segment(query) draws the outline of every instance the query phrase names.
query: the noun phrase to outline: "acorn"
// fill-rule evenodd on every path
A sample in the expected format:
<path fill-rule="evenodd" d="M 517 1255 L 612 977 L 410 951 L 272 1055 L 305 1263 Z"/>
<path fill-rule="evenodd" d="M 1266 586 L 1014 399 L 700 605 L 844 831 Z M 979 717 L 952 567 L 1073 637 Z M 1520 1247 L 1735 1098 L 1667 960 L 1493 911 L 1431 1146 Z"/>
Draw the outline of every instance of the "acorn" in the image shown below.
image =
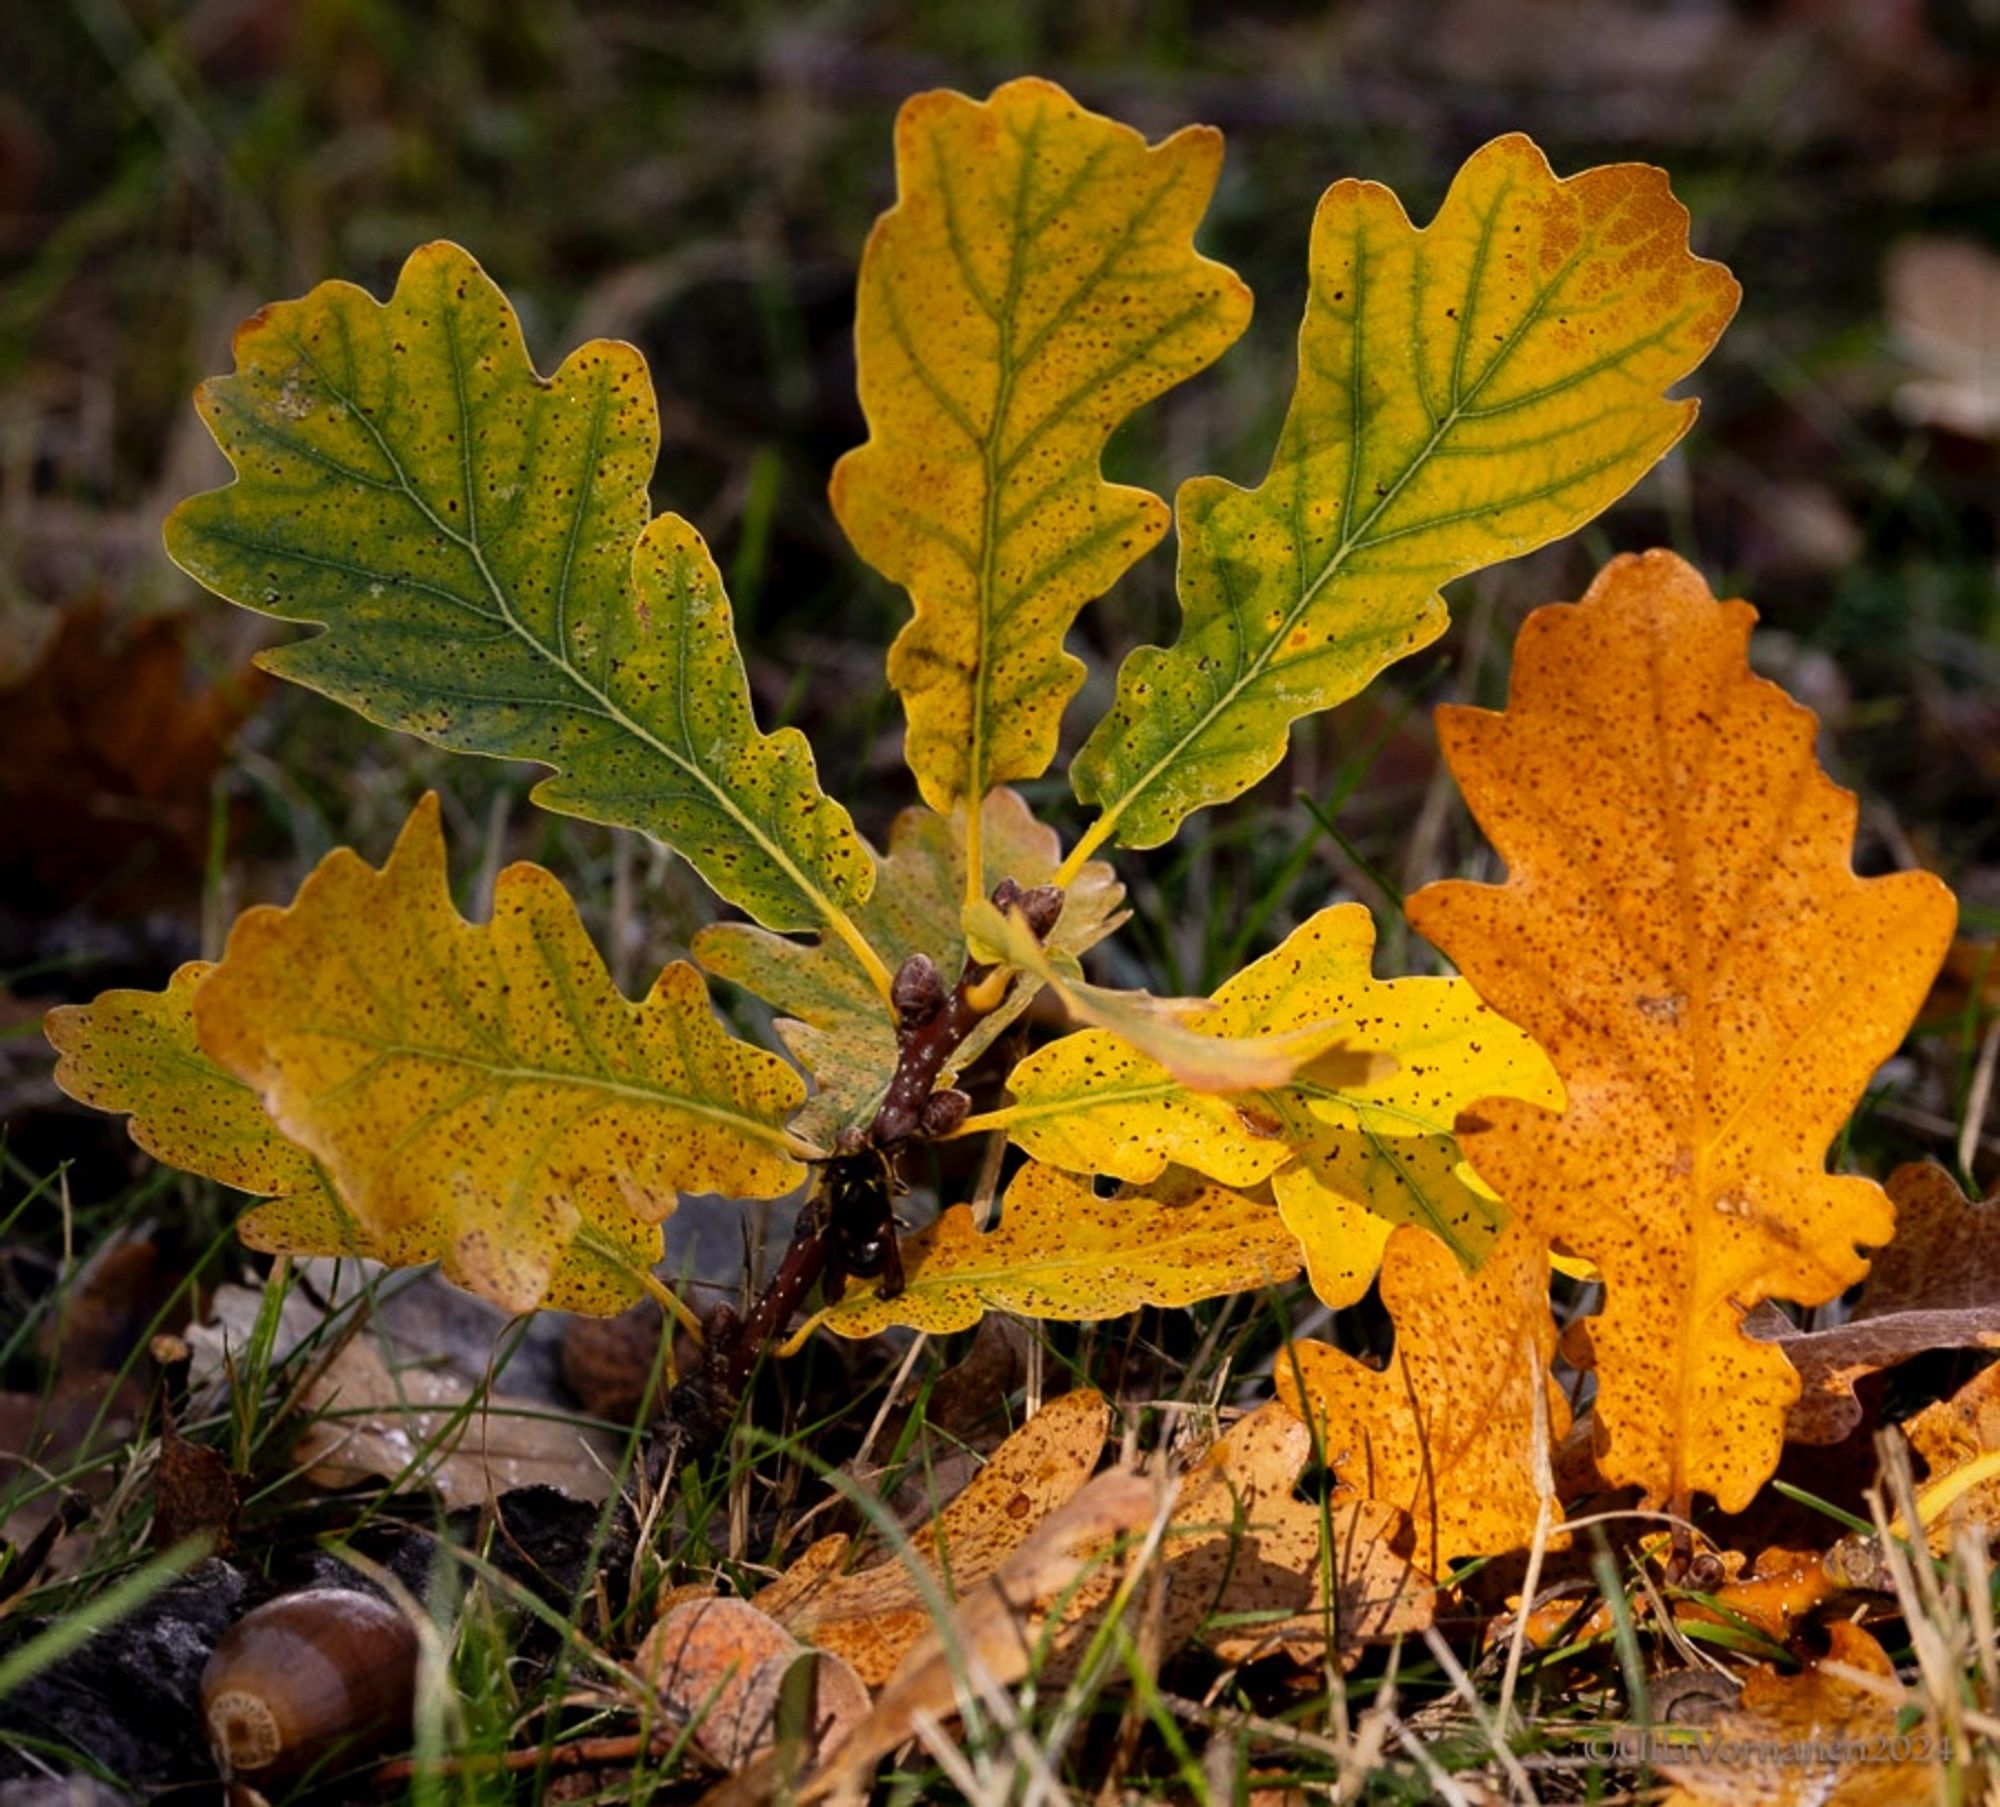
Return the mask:
<path fill-rule="evenodd" d="M 202 1674 L 201 1695 L 209 1738 L 224 1775 L 260 1781 L 295 1777 L 329 1759 L 364 1757 L 408 1731 L 416 1680 L 419 1640 L 406 1618 L 383 1600 L 358 1590 L 326 1588 L 279 1597 L 247 1614 L 221 1637 Z"/>

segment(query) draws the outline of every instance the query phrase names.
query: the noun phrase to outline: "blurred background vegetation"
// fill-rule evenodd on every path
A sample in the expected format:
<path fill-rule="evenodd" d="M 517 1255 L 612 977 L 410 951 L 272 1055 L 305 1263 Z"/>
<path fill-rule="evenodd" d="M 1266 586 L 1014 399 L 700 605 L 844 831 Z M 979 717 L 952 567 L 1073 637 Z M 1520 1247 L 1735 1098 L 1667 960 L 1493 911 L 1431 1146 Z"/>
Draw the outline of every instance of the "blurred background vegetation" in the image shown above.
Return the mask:
<path fill-rule="evenodd" d="M 1203 247 L 1241 269 L 1259 298 L 1246 342 L 1120 437 L 1113 472 L 1164 491 L 1199 470 L 1257 480 L 1289 393 L 1309 216 L 1323 187 L 1350 174 L 1388 182 L 1421 221 L 1466 153 L 1499 131 L 1529 131 L 1562 173 L 1611 158 L 1664 164 L 1693 213 L 1695 246 L 1742 277 L 1744 312 L 1693 386 L 1705 409 L 1685 447 L 1580 540 L 1458 588 L 1451 635 L 1351 705 L 1300 730 L 1288 765 L 1244 804 L 1197 819 L 1179 847 L 1122 862 L 1141 912 L 1111 977 L 1197 990 L 1335 895 L 1361 895 L 1385 916 L 1384 971 L 1426 958 L 1396 931 L 1396 893 L 1484 856 L 1435 757 L 1428 707 L 1451 697 L 1499 701 L 1515 624 L 1535 604 L 1576 595 L 1609 552 L 1664 542 L 1764 611 L 1758 658 L 1823 716 L 1831 769 L 1862 792 L 1865 865 L 1929 864 L 1959 887 L 1974 929 L 2000 922 L 2000 609 L 1995 608 L 1994 434 L 1999 430 L 2000 0 L 1424 0 L 1312 7 L 1124 0 L 510 5 L 501 0 L 46 0 L 0 29 L 0 1025 L 10 1171 L 23 1184 L 96 1135 L 127 1178 L 122 1137 L 35 1109 L 54 1100 L 36 1024 L 49 1003 L 118 983 L 158 984 L 250 902 L 287 899 L 313 861 L 342 840 L 379 859 L 416 791 L 443 788 L 468 905 L 507 856 L 541 857 L 573 883 L 625 983 L 679 949 L 710 907 L 685 867 L 525 805 L 530 772 L 441 754 L 248 672 L 270 626 L 198 594 L 159 550 L 166 507 L 227 475 L 188 404 L 195 381 L 228 365 L 231 326 L 260 303 L 341 276 L 384 294 L 412 246 L 443 235 L 469 246 L 514 299 L 542 368 L 594 335 L 633 339 L 654 366 L 665 427 L 654 498 L 702 527 L 727 572 L 765 724 L 798 720 L 815 738 L 825 779 L 876 839 L 913 796 L 880 657 L 906 606 L 846 550 L 823 497 L 832 460 L 861 437 L 849 345 L 852 277 L 871 218 L 892 199 L 891 121 L 906 94 L 1039 72 L 1154 135 L 1199 119 L 1228 133 L 1229 158 Z M 1094 721 L 1123 650 L 1174 633 L 1170 553 L 1163 549 L 1078 629 L 1094 674 L 1069 729 Z M 1950 1145 L 1952 1098 L 1906 1098 L 1898 1154 Z M 1034 790 L 1059 823 L 1074 823 L 1055 778 Z"/>

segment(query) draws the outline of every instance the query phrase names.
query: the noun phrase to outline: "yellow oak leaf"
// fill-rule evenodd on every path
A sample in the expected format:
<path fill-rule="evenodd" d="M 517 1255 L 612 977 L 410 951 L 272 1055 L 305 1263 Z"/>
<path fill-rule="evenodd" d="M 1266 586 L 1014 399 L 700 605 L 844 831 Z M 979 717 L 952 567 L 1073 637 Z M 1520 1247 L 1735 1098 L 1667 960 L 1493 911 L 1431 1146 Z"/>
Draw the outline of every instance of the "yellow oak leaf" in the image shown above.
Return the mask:
<path fill-rule="evenodd" d="M 1002 1127 L 1036 1159 L 1074 1171 L 1148 1183 L 1173 1163 L 1235 1187 L 1270 1179 L 1284 1219 L 1301 1242 L 1315 1289 L 1330 1305 L 1350 1305 L 1369 1285 L 1389 1230 L 1397 1222 L 1421 1222 L 1448 1241 L 1470 1266 L 1489 1248 L 1505 1214 L 1492 1195 L 1465 1173 L 1451 1133 L 1459 1109 L 1496 1092 L 1554 1105 L 1562 1095 L 1546 1060 L 1526 1035 L 1491 1011 L 1462 979 L 1418 978 L 1384 981 L 1373 977 L 1374 925 L 1366 906 L 1345 903 L 1322 910 L 1214 994 L 1213 1009 L 1188 1026 L 1194 1036 L 1256 1039 L 1310 1025 L 1360 1046 L 1308 1061 L 1276 1084 L 1221 1092 L 1198 1092 L 1108 1030 L 1089 1029 L 1053 1042 L 1020 1062 L 1010 1076 L 1013 1104 L 969 1120 L 963 1133 Z M 1381 1063 L 1380 1077 L 1353 1070 L 1359 1051 Z"/>
<path fill-rule="evenodd" d="M 840 1129 L 866 1120 L 878 1103 L 898 1058 L 895 1026 L 885 1002 L 847 944 L 832 934 L 804 944 L 749 923 L 722 923 L 702 928 L 691 948 L 705 970 L 746 988 L 784 1013 L 777 1026 L 788 1047 L 814 1079 L 817 1092 L 794 1127 L 829 1147 Z M 887 854 L 874 856 L 875 883 L 853 920 L 893 970 L 911 953 L 922 952 L 934 959 L 948 984 L 957 981 L 966 955 L 960 917 L 967 870 L 965 805 L 945 816 L 923 807 L 901 811 L 891 828 Z M 987 870 L 1028 888 L 1052 881 L 1063 854 L 1055 831 L 1038 821 L 1018 793 L 1003 785 L 988 793 L 981 813 Z M 1046 941 L 1053 954 L 1074 959 L 1124 922 L 1124 890 L 1110 866 L 1094 860 L 1082 866 L 1068 883 L 1062 915 Z M 1030 1004 L 1040 982 L 1021 981 L 974 1029 L 954 1056 L 954 1070 L 967 1068 Z"/>
<path fill-rule="evenodd" d="M 1277 766 L 1293 720 L 1355 696 L 1382 668 L 1433 641 L 1447 625 L 1441 583 L 1567 535 L 1626 491 L 1691 425 L 1697 404 L 1661 396 L 1703 359 L 1735 310 L 1739 290 L 1725 268 L 1689 255 L 1687 215 L 1659 169 L 1617 164 L 1559 181 L 1530 139 L 1496 138 L 1465 163 L 1432 224 L 1417 231 L 1386 187 L 1347 179 L 1327 189 L 1314 219 L 1297 388 L 1265 483 L 1250 491 L 1210 475 L 1185 482 L 1177 495 L 1183 635 L 1172 648 L 1139 648 L 1121 669 L 1116 702 L 1071 765 L 1077 797 L 1100 810 L 1077 858 L 1111 837 L 1137 848 L 1164 843 L 1190 811 L 1236 796 Z"/>
<path fill-rule="evenodd" d="M 213 969 L 212 962 L 189 962 L 179 968 L 164 991 L 110 990 L 87 1005 L 57 1007 L 46 1018 L 46 1034 L 59 1055 L 53 1078 L 65 1094 L 103 1111 L 130 1113 L 129 1131 L 140 1148 L 171 1166 L 274 1201 L 249 1213 L 238 1228 L 250 1246 L 329 1254 L 368 1254 L 361 1228 L 346 1214 L 311 1155 L 281 1134 L 250 1087 L 207 1057 L 196 1044 L 193 995 Z M 270 1240 L 288 1226 L 296 1242 Z"/>
<path fill-rule="evenodd" d="M 448 1277 L 516 1312 L 547 1304 L 612 1313 L 633 1302 L 681 1190 L 769 1198 L 792 1188 L 805 1174 L 783 1121 L 803 1096 L 798 1076 L 781 1059 L 732 1040 L 714 1019 L 695 969 L 669 965 L 641 1004 L 618 994 L 559 883 L 541 868 L 519 863 L 498 876 L 490 925 L 469 924 L 451 906 L 436 797 L 421 802 L 379 872 L 345 849 L 328 856 L 287 909 L 255 908 L 234 925 L 224 958 L 194 995 L 200 1050 L 251 1086 L 281 1132 L 315 1156 L 375 1256 L 398 1265 L 440 1260 Z"/>
<path fill-rule="evenodd" d="M 1062 649 L 1071 622 L 1164 534 L 1169 511 L 1151 492 L 1103 481 L 1099 462 L 1108 438 L 1138 407 L 1212 363 L 1248 323 L 1251 296 L 1231 271 L 1195 253 L 1191 242 L 1221 166 L 1220 134 L 1193 126 L 1150 148 L 1135 130 L 1084 110 L 1052 83 L 1027 78 L 1001 86 L 983 103 L 943 90 L 908 100 L 897 121 L 898 204 L 875 225 L 860 270 L 856 333 L 860 393 L 871 436 L 836 467 L 830 494 L 840 522 L 862 558 L 910 592 L 915 614 L 892 647 L 888 672 L 908 711 L 907 757 L 927 802 L 941 812 L 1003 780 L 1038 777 L 1054 757 L 1061 714 L 1083 679 L 1082 664 Z"/>
<path fill-rule="evenodd" d="M 1084 1178 L 1030 1162 L 1009 1185 L 998 1227 L 980 1232 L 967 1205 L 954 1205 L 902 1244 L 906 1290 L 892 1301 L 869 1289 L 853 1289 L 817 1320 L 841 1336 L 861 1338 L 896 1324 L 941 1334 L 972 1327 L 988 1309 L 1051 1320 L 1086 1321 L 1121 1315 L 1145 1305 L 1183 1306 L 1201 1299 L 1287 1281 L 1300 1269 L 1299 1249 L 1267 1198 L 1223 1188 L 1173 1170 L 1149 1187 L 1128 1187 L 1102 1198 Z"/>
<path fill-rule="evenodd" d="M 1816 766 L 1813 715 L 1750 671 L 1745 653 L 1754 610 L 1713 598 L 1697 573 L 1669 553 L 1615 559 L 1579 604 L 1540 608 L 1521 629 L 1507 711 L 1444 709 L 1439 724 L 1447 761 L 1510 873 L 1502 887 L 1446 881 L 1409 900 L 1410 921 L 1454 960 L 1481 996 L 1545 1047 L 1568 1093 L 1561 1115 L 1513 1100 L 1481 1102 L 1460 1118 L 1460 1137 L 1477 1170 L 1544 1239 L 1595 1264 L 1607 1288 L 1604 1312 L 1590 1323 L 1598 1370 L 1597 1463 L 1607 1480 L 1685 1510 L 1695 1489 L 1740 1512 L 1775 1467 L 1798 1379 L 1779 1348 L 1742 1334 L 1743 1314 L 1768 1297 L 1815 1305 L 1834 1298 L 1867 1272 L 1857 1246 L 1888 1242 L 1894 1213 L 1873 1181 L 1824 1172 L 1825 1149 L 1913 1018 L 1950 939 L 1956 906 L 1942 883 L 1920 872 L 1860 880 L 1849 865 L 1857 805 Z"/>
<path fill-rule="evenodd" d="M 1278 1396 L 1314 1428 L 1326 1463 L 1347 1491 L 1407 1511 L 1416 1529 L 1418 1564 L 1440 1574 L 1443 1561 L 1515 1550 L 1532 1540 L 1541 1503 L 1536 1483 L 1537 1387 L 1545 1397 L 1545 1462 L 1571 1423 L 1566 1400 L 1550 1376 L 1557 1338 L 1550 1307 L 1547 1246 L 1518 1224 L 1504 1231 L 1478 1274 L 1466 1275 L 1452 1252 L 1427 1231 L 1406 1224 L 1390 1234 L 1379 1289 L 1397 1331 L 1389 1365 L 1379 1371 L 1328 1345 L 1302 1340 L 1279 1354 L 1275 1374 Z"/>

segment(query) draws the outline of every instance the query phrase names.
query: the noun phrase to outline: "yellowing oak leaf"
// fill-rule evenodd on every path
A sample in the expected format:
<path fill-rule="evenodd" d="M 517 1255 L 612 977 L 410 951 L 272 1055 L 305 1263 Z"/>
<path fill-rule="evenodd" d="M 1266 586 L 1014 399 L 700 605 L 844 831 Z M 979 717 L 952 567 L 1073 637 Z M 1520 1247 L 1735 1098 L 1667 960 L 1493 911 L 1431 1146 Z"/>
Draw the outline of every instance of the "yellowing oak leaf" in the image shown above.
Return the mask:
<path fill-rule="evenodd" d="M 103 1111 L 129 1113 L 132 1140 L 161 1162 L 273 1201 L 249 1213 L 239 1228 L 252 1247 L 337 1255 L 371 1253 L 359 1225 L 343 1210 L 311 1155 L 278 1132 L 254 1090 L 203 1054 L 196 1041 L 193 994 L 214 968 L 209 962 L 190 962 L 180 967 L 162 993 L 114 989 L 87 1005 L 59 1007 L 46 1017 L 46 1034 L 60 1056 L 53 1077 L 66 1094 Z"/>
<path fill-rule="evenodd" d="M 1492 141 L 1464 165 L 1432 224 L 1418 232 L 1387 188 L 1349 179 L 1327 190 L 1314 221 L 1298 386 L 1267 478 L 1253 491 L 1207 476 L 1184 483 L 1177 498 L 1183 635 L 1173 648 L 1140 648 L 1120 671 L 1117 702 L 1071 766 L 1076 795 L 1102 813 L 1081 847 L 1086 854 L 1114 832 L 1122 844 L 1149 848 L 1169 839 L 1188 812 L 1238 795 L 1280 762 L 1292 721 L 1357 694 L 1380 669 L 1431 642 L 1447 625 L 1439 584 L 1568 534 L 1626 491 L 1689 427 L 1696 404 L 1661 397 L 1705 356 L 1736 308 L 1738 287 L 1723 267 L 1689 255 L 1686 214 L 1658 169 L 1617 164 L 1559 182 L 1530 140 L 1515 135 Z"/>
<path fill-rule="evenodd" d="M 1552 1105 L 1562 1096 L 1550 1067 L 1526 1035 L 1491 1011 L 1462 980 L 1425 978 L 1379 981 L 1373 975 L 1374 926 L 1366 907 L 1347 903 L 1321 911 L 1215 993 L 1212 1010 L 1187 1025 L 1192 1036 L 1256 1041 L 1311 1027 L 1359 1045 L 1308 1060 L 1274 1084 L 1197 1092 L 1109 1030 L 1089 1029 L 1049 1044 L 1018 1064 L 1009 1079 L 1013 1104 L 969 1121 L 967 1131 L 1002 1127 L 1037 1159 L 1080 1173 L 1102 1173 L 1135 1183 L 1151 1182 L 1170 1162 L 1235 1187 L 1270 1179 L 1285 1220 L 1302 1245 L 1316 1292 L 1336 1307 L 1353 1303 L 1369 1285 L 1389 1230 L 1398 1222 L 1422 1222 L 1473 1264 L 1490 1244 L 1505 1215 L 1492 1195 L 1464 1174 L 1452 1133 L 1458 1111 L 1477 1098 L 1500 1093 Z"/>
<path fill-rule="evenodd" d="M 289 909 L 252 909 L 235 924 L 224 959 L 195 994 L 195 1017 L 201 1050 L 253 1088 L 280 1130 L 315 1156 L 377 1257 L 399 1265 L 441 1260 L 448 1277 L 514 1311 L 546 1303 L 606 1314 L 630 1304 L 661 1247 L 657 1225 L 676 1208 L 678 1190 L 774 1197 L 804 1177 L 783 1123 L 803 1089 L 784 1061 L 730 1039 L 714 1019 L 696 971 L 670 965 L 641 1004 L 619 995 L 556 879 L 535 866 L 513 865 L 498 877 L 491 924 L 469 924 L 451 906 L 435 797 L 420 804 L 380 872 L 344 849 L 324 860 Z"/>
<path fill-rule="evenodd" d="M 1448 763 L 1510 872 L 1505 886 L 1439 883 L 1410 900 L 1410 921 L 1449 954 L 1482 997 L 1544 1046 L 1568 1093 L 1562 1115 L 1505 1099 L 1476 1105 L 1459 1123 L 1468 1158 L 1539 1236 L 1596 1265 L 1608 1294 L 1591 1328 L 1598 1370 L 1597 1463 L 1607 1480 L 1684 1509 L 1697 1488 L 1740 1512 L 1775 1466 L 1798 1379 L 1779 1350 L 1742 1334 L 1743 1314 L 1767 1297 L 1814 1305 L 1835 1297 L 1867 1271 L 1856 1246 L 1888 1242 L 1893 1214 L 1879 1186 L 1824 1172 L 1825 1151 L 1874 1071 L 1899 1043 L 1947 946 L 1956 913 L 1949 891 L 1927 874 L 1858 880 L 1849 866 L 1856 804 L 1816 767 L 1813 717 L 1747 668 L 1748 605 L 1715 602 L 1696 572 L 1666 552 L 1613 561 L 1580 604 L 1538 609 L 1521 630 L 1507 712 L 1445 709 L 1440 731 Z"/>
<path fill-rule="evenodd" d="M 1184 1172 L 1170 1172 L 1149 1187 L 1126 1187 L 1107 1199 L 1081 1177 L 1031 1163 L 1010 1183 L 998 1227 L 981 1233 L 967 1205 L 953 1205 L 901 1246 L 907 1288 L 892 1301 L 878 1298 L 873 1289 L 854 1289 L 818 1320 L 842 1337 L 867 1337 L 896 1324 L 941 1334 L 969 1328 L 989 1309 L 1060 1321 L 1086 1321 L 1122 1315 L 1144 1305 L 1183 1306 L 1200 1299 L 1284 1282 L 1298 1273 L 1298 1246 L 1267 1199 L 1214 1186 Z"/>
<path fill-rule="evenodd" d="M 894 1019 L 848 946 L 830 934 L 808 945 L 745 923 L 706 926 L 694 937 L 693 954 L 705 969 L 754 993 L 783 1013 L 778 1030 L 818 1088 L 797 1127 L 829 1146 L 839 1130 L 871 1116 L 897 1061 Z M 902 811 L 892 825 L 887 853 L 876 858 L 876 879 L 867 901 L 853 913 L 857 926 L 893 969 L 914 952 L 930 955 L 949 984 L 957 980 L 966 955 L 960 916 L 968 866 L 965 805 L 944 816 L 924 807 Z M 1056 832 L 1037 821 L 1018 793 L 1002 786 L 988 793 L 981 813 L 986 867 L 1028 888 L 1050 882 L 1062 860 Z M 1124 889 L 1107 863 L 1083 864 L 1068 884 L 1062 915 L 1046 941 L 1052 955 L 1073 960 L 1122 923 Z M 1040 984 L 1022 981 L 976 1026 L 954 1055 L 954 1070 L 965 1070 L 1027 1008 Z"/>
<path fill-rule="evenodd" d="M 262 666 L 349 704 L 371 719 L 461 751 L 537 761 L 557 769 L 534 793 L 547 807 L 645 831 L 683 853 L 722 896 L 777 930 L 829 928 L 871 961 L 847 911 L 866 896 L 873 869 L 845 811 L 819 791 L 810 749 L 799 731 L 758 732 L 721 579 L 698 533 L 671 514 L 649 524 L 647 489 L 658 447 L 658 415 L 643 359 L 632 346 L 597 340 L 578 349 L 549 380 L 535 373 L 510 304 L 466 251 L 438 242 L 412 254 L 387 305 L 339 281 L 260 311 L 236 334 L 236 374 L 203 384 L 197 405 L 238 474 L 235 484 L 185 501 L 167 522 L 168 551 L 198 581 L 240 605 L 327 631 L 258 656 Z"/>
<path fill-rule="evenodd" d="M 1278 1396 L 1315 1429 L 1326 1464 L 1350 1493 L 1406 1511 L 1416 1528 L 1418 1563 L 1438 1573 L 1445 1561 L 1521 1549 L 1532 1539 L 1541 1503 L 1535 1480 L 1536 1390 L 1542 1389 L 1547 1457 L 1570 1426 L 1568 1404 L 1549 1374 L 1556 1353 L 1546 1246 L 1520 1225 L 1506 1229 L 1478 1273 L 1467 1276 L 1450 1250 L 1424 1230 L 1406 1224 L 1389 1237 L 1379 1289 L 1397 1330 L 1390 1363 L 1379 1371 L 1330 1346 L 1308 1341 L 1293 1344 L 1276 1359 Z"/>
<path fill-rule="evenodd" d="M 908 709 L 907 756 L 927 802 L 941 812 L 1003 780 L 1040 776 L 1054 755 L 1061 715 L 1084 673 L 1062 644 L 1074 617 L 1163 535 L 1169 514 L 1157 496 L 1101 478 L 1104 444 L 1135 409 L 1214 361 L 1247 324 L 1251 296 L 1231 271 L 1196 254 L 1191 241 L 1221 165 L 1220 135 L 1193 126 L 1150 148 L 1133 129 L 1084 110 L 1052 83 L 1030 79 L 1006 83 L 983 102 L 940 90 L 907 101 L 897 123 L 898 204 L 878 221 L 861 264 L 856 333 L 860 393 L 871 436 L 836 467 L 831 490 L 835 511 L 860 556 L 910 592 L 915 613 L 890 652 L 889 675 Z"/>

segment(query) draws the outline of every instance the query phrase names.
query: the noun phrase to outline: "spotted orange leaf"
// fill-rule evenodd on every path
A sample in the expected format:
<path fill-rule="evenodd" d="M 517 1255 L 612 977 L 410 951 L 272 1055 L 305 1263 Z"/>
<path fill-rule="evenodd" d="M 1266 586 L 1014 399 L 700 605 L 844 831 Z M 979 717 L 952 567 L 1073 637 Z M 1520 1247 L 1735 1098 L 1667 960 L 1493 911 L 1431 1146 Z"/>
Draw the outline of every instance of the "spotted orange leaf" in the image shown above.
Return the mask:
<path fill-rule="evenodd" d="M 1478 1274 L 1467 1275 L 1445 1243 L 1415 1225 L 1403 1225 L 1388 1236 L 1379 1290 L 1397 1331 L 1390 1363 L 1379 1371 L 1328 1345 L 1302 1340 L 1280 1354 L 1275 1372 L 1279 1397 L 1316 1429 L 1326 1463 L 1347 1492 L 1405 1510 L 1416 1526 L 1418 1561 L 1435 1572 L 1454 1558 L 1500 1553 L 1525 1546 L 1534 1534 L 1541 1498 L 1536 1482 L 1537 1388 L 1543 1389 L 1544 1457 L 1569 1428 L 1569 1407 L 1549 1374 L 1556 1350 L 1546 1246 L 1518 1224 L 1505 1230 Z"/>
<path fill-rule="evenodd" d="M 1814 717 L 1748 669 L 1749 606 L 1714 600 L 1697 573 L 1668 553 L 1614 560 L 1580 604 L 1538 609 L 1521 631 L 1507 711 L 1443 710 L 1440 735 L 1451 769 L 1510 871 L 1504 886 L 1442 882 L 1410 900 L 1411 923 L 1449 953 L 1481 996 L 1543 1045 L 1567 1092 L 1562 1114 L 1504 1099 L 1478 1104 L 1460 1118 L 1460 1138 L 1477 1170 L 1542 1237 L 1596 1264 L 1608 1293 L 1591 1331 L 1598 1365 L 1597 1462 L 1607 1479 L 1684 1508 L 1697 1489 L 1740 1511 L 1775 1466 L 1798 1379 L 1778 1349 L 1742 1334 L 1743 1314 L 1767 1297 L 1813 1305 L 1834 1298 L 1867 1271 L 1857 1246 L 1888 1242 L 1894 1213 L 1873 1181 L 1824 1172 L 1825 1152 L 1876 1068 L 1899 1044 L 1945 951 L 1956 915 L 1950 892 L 1928 874 L 1857 879 L 1850 866 L 1856 804 L 1814 762 Z"/>

